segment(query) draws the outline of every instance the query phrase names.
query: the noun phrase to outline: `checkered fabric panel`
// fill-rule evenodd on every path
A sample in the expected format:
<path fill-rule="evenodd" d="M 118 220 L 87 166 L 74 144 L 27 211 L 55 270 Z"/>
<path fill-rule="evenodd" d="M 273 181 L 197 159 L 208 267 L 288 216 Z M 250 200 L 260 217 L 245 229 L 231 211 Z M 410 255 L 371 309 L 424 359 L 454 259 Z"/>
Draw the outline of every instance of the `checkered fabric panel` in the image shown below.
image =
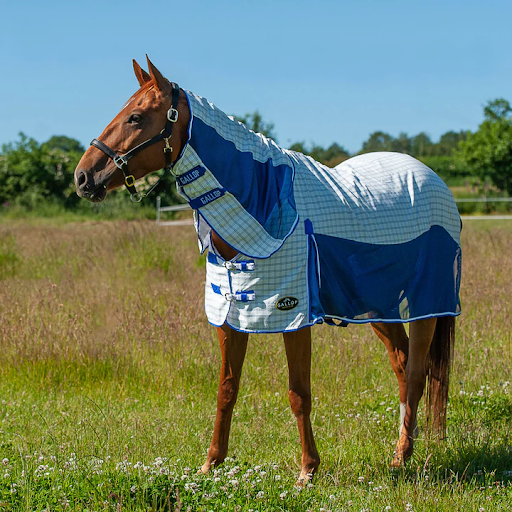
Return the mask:
<path fill-rule="evenodd" d="M 307 240 L 302 230 L 297 229 L 285 242 L 280 250 L 267 259 L 254 259 L 256 269 L 252 271 L 229 270 L 225 268 L 223 259 L 217 255 L 217 264 L 207 262 L 207 274 L 205 308 L 209 322 L 219 326 L 225 321 L 236 329 L 251 332 L 281 332 L 295 330 L 309 323 L 309 303 L 307 281 Z M 233 293 L 254 290 L 256 299 L 245 303 L 228 301 L 223 294 L 227 292 Z M 276 309 L 277 302 L 284 297 L 292 297 L 298 301 L 297 306 L 287 311 Z M 232 261 L 241 261 L 249 259 L 244 255 L 239 255 Z M 214 293 L 212 285 L 221 287 L 222 294 Z M 210 245 L 209 251 L 216 251 Z"/>
<path fill-rule="evenodd" d="M 296 163 L 296 173 L 294 185 L 294 194 L 298 212 L 312 221 L 316 233 L 372 244 L 399 244 L 412 240 L 436 225 L 443 226 L 456 242 L 460 245 L 460 217 L 451 192 L 437 175 L 422 163 L 407 155 L 395 153 L 372 153 L 351 158 L 332 170 L 299 153 L 288 152 Z"/>

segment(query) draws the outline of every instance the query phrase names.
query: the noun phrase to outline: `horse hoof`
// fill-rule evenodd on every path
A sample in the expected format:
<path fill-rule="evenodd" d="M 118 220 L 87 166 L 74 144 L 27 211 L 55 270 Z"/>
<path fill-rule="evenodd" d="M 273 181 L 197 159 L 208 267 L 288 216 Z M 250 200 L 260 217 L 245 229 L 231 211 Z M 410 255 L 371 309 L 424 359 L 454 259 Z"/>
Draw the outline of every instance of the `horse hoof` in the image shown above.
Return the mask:
<path fill-rule="evenodd" d="M 404 467 L 405 466 L 405 462 L 403 458 L 396 455 L 395 455 L 392 462 L 390 466 L 393 469 L 399 469 Z"/>
<path fill-rule="evenodd" d="M 310 483 L 312 483 L 313 477 L 313 471 L 302 471 L 295 485 L 296 488 L 302 488 L 306 486 Z"/>
<path fill-rule="evenodd" d="M 201 468 L 201 469 L 197 471 L 198 476 L 199 475 L 201 474 L 205 475 L 209 473 L 211 468 L 211 463 L 207 462 L 205 462 Z"/>

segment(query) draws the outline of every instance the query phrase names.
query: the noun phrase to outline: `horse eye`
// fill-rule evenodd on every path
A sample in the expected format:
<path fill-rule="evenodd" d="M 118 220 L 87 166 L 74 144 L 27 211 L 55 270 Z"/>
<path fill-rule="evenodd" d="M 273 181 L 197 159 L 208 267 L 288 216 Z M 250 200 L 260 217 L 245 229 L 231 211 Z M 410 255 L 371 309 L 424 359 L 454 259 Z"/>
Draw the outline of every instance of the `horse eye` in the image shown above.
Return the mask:
<path fill-rule="evenodd" d="M 129 117 L 128 122 L 128 123 L 132 124 L 136 124 L 140 122 L 142 118 L 143 117 L 139 114 L 133 114 Z"/>

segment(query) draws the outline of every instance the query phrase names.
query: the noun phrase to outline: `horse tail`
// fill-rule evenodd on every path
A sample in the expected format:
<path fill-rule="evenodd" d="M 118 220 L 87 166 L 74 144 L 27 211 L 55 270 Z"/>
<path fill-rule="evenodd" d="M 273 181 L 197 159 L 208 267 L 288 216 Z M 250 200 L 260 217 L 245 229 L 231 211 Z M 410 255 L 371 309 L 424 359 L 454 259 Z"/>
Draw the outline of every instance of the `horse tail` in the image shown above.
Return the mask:
<path fill-rule="evenodd" d="M 448 396 L 450 368 L 455 337 L 455 318 L 452 316 L 438 317 L 429 355 L 427 397 L 427 423 L 430 430 L 438 435 L 442 438 L 446 438 L 446 413 Z"/>

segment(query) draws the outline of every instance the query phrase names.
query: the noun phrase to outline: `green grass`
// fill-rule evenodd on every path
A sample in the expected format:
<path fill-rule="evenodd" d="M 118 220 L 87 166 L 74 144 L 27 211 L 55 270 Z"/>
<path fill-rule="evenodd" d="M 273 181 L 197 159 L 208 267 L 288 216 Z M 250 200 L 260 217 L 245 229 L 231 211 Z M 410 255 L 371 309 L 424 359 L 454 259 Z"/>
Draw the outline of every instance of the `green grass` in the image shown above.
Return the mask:
<path fill-rule="evenodd" d="M 421 432 L 411 461 L 403 471 L 389 469 L 398 432 L 398 400 L 396 383 L 383 346 L 366 325 L 346 328 L 314 327 L 312 381 L 314 402 L 312 420 L 322 464 L 313 486 L 300 490 L 293 488 L 299 472 L 300 447 L 295 420 L 288 405 L 286 359 L 280 335 L 251 336 L 230 441 L 230 459 L 210 476 L 197 475 L 210 441 L 215 413 L 219 358 L 215 330 L 207 324 L 203 309 L 204 258 L 199 256 L 192 227 L 157 228 L 152 222 L 92 222 L 66 223 L 9 221 L 0 225 L 0 511 L 51 510 L 213 510 L 315 510 L 477 511 L 512 510 L 512 418 L 511 369 L 512 223 L 467 222 L 463 231 L 463 315 L 459 318 L 448 418 L 448 440 L 442 442 Z"/>

